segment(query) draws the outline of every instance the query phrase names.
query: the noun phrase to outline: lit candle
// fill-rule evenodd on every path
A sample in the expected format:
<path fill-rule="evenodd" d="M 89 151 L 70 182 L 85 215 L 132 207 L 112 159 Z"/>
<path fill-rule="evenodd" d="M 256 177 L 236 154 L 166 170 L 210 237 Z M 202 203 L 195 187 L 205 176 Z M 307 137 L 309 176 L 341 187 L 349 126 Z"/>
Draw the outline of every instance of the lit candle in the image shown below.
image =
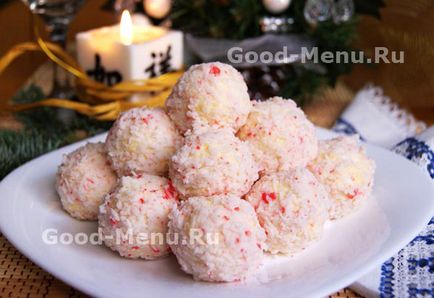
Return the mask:
<path fill-rule="evenodd" d="M 180 69 L 183 63 L 183 37 L 181 32 L 154 26 L 134 25 L 128 11 L 123 11 L 120 25 L 99 28 L 76 34 L 77 48 L 77 56 L 80 66 L 86 71 L 89 76 L 98 81 L 109 85 L 113 85 L 122 81 L 127 80 L 145 79 L 161 75 L 167 72 Z"/>
<path fill-rule="evenodd" d="M 120 39 L 122 43 L 126 45 L 130 45 L 132 43 L 133 37 L 133 25 L 131 17 L 128 11 L 124 10 L 121 17 L 120 34 Z"/>

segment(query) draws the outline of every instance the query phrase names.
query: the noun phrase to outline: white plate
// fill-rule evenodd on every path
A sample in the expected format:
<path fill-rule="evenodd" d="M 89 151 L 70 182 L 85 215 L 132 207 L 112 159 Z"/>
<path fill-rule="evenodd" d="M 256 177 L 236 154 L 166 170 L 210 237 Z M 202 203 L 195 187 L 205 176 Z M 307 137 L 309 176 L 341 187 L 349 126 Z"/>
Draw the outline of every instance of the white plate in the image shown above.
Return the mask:
<path fill-rule="evenodd" d="M 344 219 L 328 225 L 321 241 L 293 258 L 280 257 L 267 260 L 266 266 L 257 279 L 246 283 L 216 284 L 193 281 L 188 275 L 182 273 L 173 257 L 155 261 L 127 260 L 121 258 L 105 247 L 96 245 L 63 244 L 49 245 L 44 242 L 42 236 L 44 229 L 57 229 L 57 235 L 66 232 L 75 234 L 83 232 L 89 234 L 96 231 L 96 224 L 74 220 L 62 210 L 54 189 L 55 173 L 63 154 L 70 152 L 85 142 L 80 142 L 50 153 L 34 160 L 17 169 L 0 183 L 0 226 L 3 234 L 26 256 L 41 267 L 67 283 L 88 294 L 101 297 L 212 297 L 318 297 L 327 295 L 348 285 L 390 257 L 403 247 L 425 227 L 434 212 L 434 186 L 424 172 L 407 160 L 383 149 L 367 145 L 367 154 L 377 162 L 373 199 L 359 212 Z M 332 136 L 330 132 L 319 130 L 320 137 L 325 138 Z M 104 136 L 97 136 L 90 141 L 103 140 Z"/>

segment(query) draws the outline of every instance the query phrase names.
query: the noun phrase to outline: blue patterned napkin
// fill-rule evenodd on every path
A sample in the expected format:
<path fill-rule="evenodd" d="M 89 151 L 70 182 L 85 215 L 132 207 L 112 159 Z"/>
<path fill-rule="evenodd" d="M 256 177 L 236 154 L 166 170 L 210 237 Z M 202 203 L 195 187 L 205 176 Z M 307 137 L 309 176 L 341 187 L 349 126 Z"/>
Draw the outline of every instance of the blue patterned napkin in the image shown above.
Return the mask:
<path fill-rule="evenodd" d="M 416 121 L 413 116 L 401 109 L 382 93 L 382 89 L 370 85 L 358 92 L 353 101 L 336 122 L 332 130 L 346 134 L 359 134 L 362 140 L 371 143 L 388 148 L 416 163 L 424 169 L 430 177 L 434 180 L 434 125 L 427 129 L 424 123 Z M 380 267 L 371 272 L 350 286 L 355 291 L 367 297 L 434 297 L 434 216 L 424 231 L 396 255 L 387 261 Z"/>

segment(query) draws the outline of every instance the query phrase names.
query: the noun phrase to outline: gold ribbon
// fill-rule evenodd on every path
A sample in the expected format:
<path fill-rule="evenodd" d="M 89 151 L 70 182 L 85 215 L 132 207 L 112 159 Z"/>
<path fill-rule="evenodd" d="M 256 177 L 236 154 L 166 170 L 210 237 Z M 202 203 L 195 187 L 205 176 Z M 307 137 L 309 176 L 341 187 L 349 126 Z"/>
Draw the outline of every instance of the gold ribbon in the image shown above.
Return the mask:
<path fill-rule="evenodd" d="M 90 78 L 81 68 L 76 61 L 59 46 L 49 42 L 45 42 L 40 36 L 37 28 L 35 25 L 35 33 L 37 42 L 26 42 L 18 44 L 8 51 L 0 60 L 0 75 L 16 59 L 25 53 L 34 51 L 43 52 L 48 58 L 71 74 L 76 78 L 77 96 L 80 101 L 76 101 L 56 98 L 50 98 L 32 103 L 20 104 L 9 104 L 4 107 L 8 110 L 14 112 L 44 106 L 65 108 L 74 110 L 82 114 L 101 120 L 114 120 L 121 112 L 134 107 L 146 106 L 151 107 L 161 107 L 170 93 L 173 87 L 182 74 L 182 71 L 173 72 L 162 75 L 158 77 L 145 80 L 137 80 L 125 81 L 110 87 L 105 85 Z M 130 101 L 131 96 L 138 93 L 142 93 L 146 94 L 146 100 Z"/>

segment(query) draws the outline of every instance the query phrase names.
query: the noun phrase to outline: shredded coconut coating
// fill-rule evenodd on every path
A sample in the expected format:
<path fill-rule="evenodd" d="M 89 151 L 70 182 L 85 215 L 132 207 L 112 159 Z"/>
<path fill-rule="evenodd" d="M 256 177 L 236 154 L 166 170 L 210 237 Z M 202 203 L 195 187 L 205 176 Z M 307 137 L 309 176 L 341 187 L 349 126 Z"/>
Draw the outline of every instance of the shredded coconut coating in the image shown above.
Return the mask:
<path fill-rule="evenodd" d="M 199 126 L 210 126 L 227 127 L 232 128 L 235 133 L 245 122 L 248 114 L 251 108 L 251 104 L 246 85 L 242 76 L 236 69 L 229 65 L 217 62 L 192 65 L 183 75 L 174 88 L 166 103 L 168 114 L 182 133 Z"/>
<path fill-rule="evenodd" d="M 256 211 L 260 223 L 266 232 L 267 238 L 266 242 L 269 252 L 273 254 L 281 253 L 290 254 L 296 253 L 304 249 L 311 243 L 321 237 L 323 230 L 324 224 L 328 218 L 329 199 L 326 190 L 308 170 L 304 168 L 298 168 L 288 171 L 275 173 L 264 176 L 254 185 L 252 189 L 246 197 L 246 200 L 252 204 Z"/>
<path fill-rule="evenodd" d="M 374 161 L 368 158 L 365 153 L 364 149 L 359 143 L 358 136 L 344 136 L 333 139 L 321 141 L 319 147 L 319 154 L 308 166 L 321 183 L 325 185 L 330 195 L 332 204 L 329 213 L 330 219 L 338 219 L 358 209 L 369 196 L 372 190 L 375 167 Z"/>
<path fill-rule="evenodd" d="M 167 243 L 167 235 L 168 214 L 177 203 L 177 194 L 170 182 L 167 178 L 144 174 L 132 177 L 128 176 L 121 177 L 118 185 L 115 190 L 106 197 L 104 202 L 101 206 L 98 218 L 103 237 L 104 243 L 113 250 L 118 252 L 122 257 L 133 258 L 155 259 L 166 255 L 170 253 L 170 249 Z"/>
<path fill-rule="evenodd" d="M 228 129 L 219 129 L 209 128 L 198 133 L 190 134 L 185 138 L 184 143 L 172 158 L 169 168 L 169 175 L 172 180 L 174 185 L 183 198 L 194 196 L 206 196 L 231 193 L 240 196 L 244 195 L 258 178 L 258 167 L 254 159 L 251 151 L 249 145 L 241 141 Z"/>
<path fill-rule="evenodd" d="M 180 140 L 180 136 L 172 122 L 165 112 L 161 109 L 135 108 L 124 113 L 119 117 L 110 130 L 106 140 L 106 147 L 109 159 L 113 167 L 119 176 L 135 174 L 140 174 L 163 175 L 167 173 L 169 159 L 175 152 Z"/>
<path fill-rule="evenodd" d="M 239 130 L 238 135 L 239 138 L 248 142 L 252 145 L 253 152 L 262 169 L 263 173 L 271 173 L 277 171 L 287 170 L 292 168 L 306 166 L 306 164 L 316 156 L 318 144 L 313 124 L 307 119 L 303 111 L 297 107 L 294 101 L 277 97 L 273 97 L 266 101 L 258 102 L 254 102 L 246 124 Z"/>
<path fill-rule="evenodd" d="M 202 197 L 194 197 L 182 202 L 180 208 L 174 208 L 169 217 L 169 239 L 174 239 L 178 236 L 180 241 L 173 241 L 171 247 L 183 271 L 192 275 L 197 280 L 221 282 L 229 282 L 242 280 L 253 275 L 263 262 L 264 256 L 263 252 L 265 235 L 258 222 L 255 212 L 249 203 L 233 195 L 222 196 Z"/>
<path fill-rule="evenodd" d="M 99 206 L 102 202 L 104 196 L 116 185 L 116 176 L 110 166 L 102 143 L 89 143 L 63 157 L 63 163 L 59 166 L 56 178 L 56 189 L 61 201 L 63 208 L 73 217 L 82 220 L 96 220 Z"/>

